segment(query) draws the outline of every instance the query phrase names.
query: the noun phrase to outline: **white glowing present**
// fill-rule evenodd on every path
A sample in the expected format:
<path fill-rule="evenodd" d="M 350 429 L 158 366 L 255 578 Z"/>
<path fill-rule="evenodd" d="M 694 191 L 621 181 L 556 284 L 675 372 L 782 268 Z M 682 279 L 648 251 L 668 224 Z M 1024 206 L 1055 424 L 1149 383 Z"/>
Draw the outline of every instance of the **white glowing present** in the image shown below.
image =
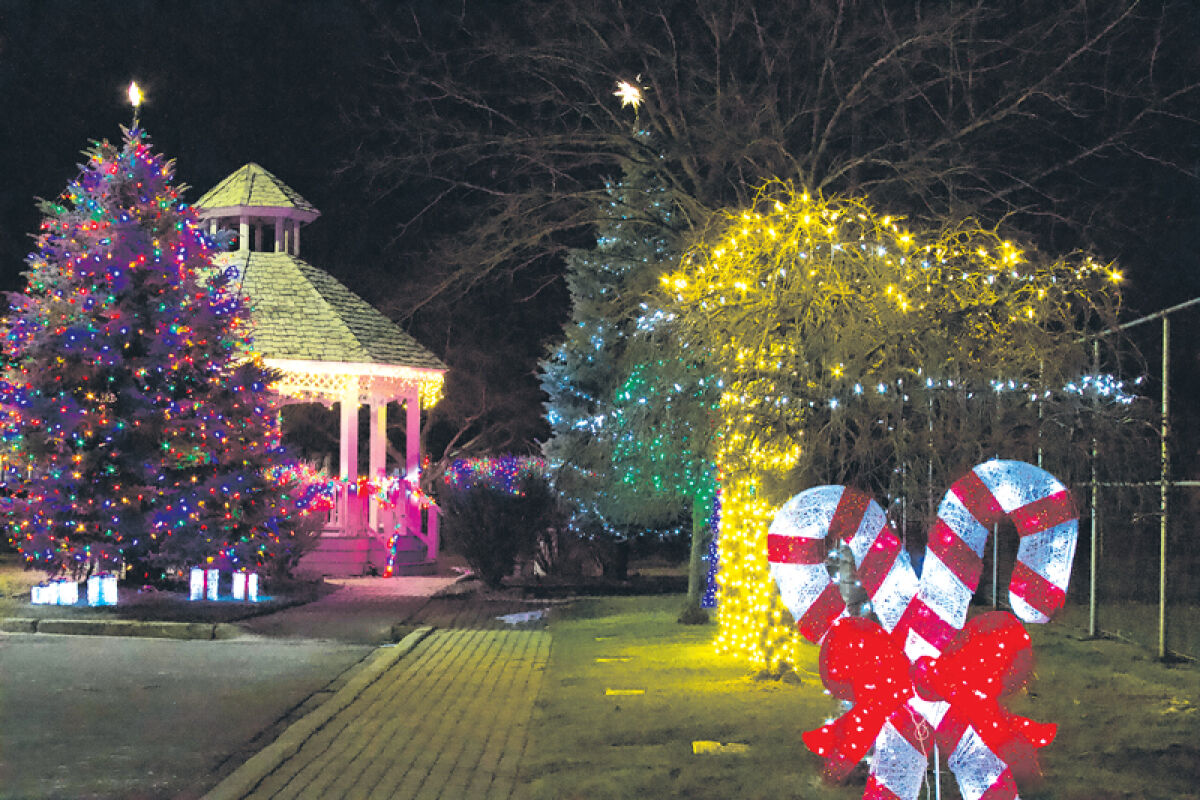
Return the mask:
<path fill-rule="evenodd" d="M 189 599 L 194 601 L 203 599 L 205 587 L 205 569 L 198 567 L 194 567 L 190 570 L 189 591 Z"/>
<path fill-rule="evenodd" d="M 215 568 L 193 567 L 190 572 L 189 589 L 189 600 L 200 600 L 205 599 L 214 601 L 218 600 L 218 592 L 220 572 Z"/>
<path fill-rule="evenodd" d="M 238 600 L 247 600 L 250 602 L 258 602 L 259 596 L 259 577 L 257 573 L 235 572 L 232 576 L 233 581 L 232 586 L 233 599 Z"/>
<path fill-rule="evenodd" d="M 56 589 L 57 597 L 57 604 L 62 605 L 74 605 L 78 603 L 79 599 L 79 586 L 74 580 L 66 579 L 60 579 L 52 582 L 52 586 Z"/>
<path fill-rule="evenodd" d="M 75 581 L 68 579 L 55 579 L 50 581 L 41 583 L 31 588 L 31 603 L 39 604 L 75 605 L 79 599 L 79 587 Z"/>
<path fill-rule="evenodd" d="M 88 577 L 87 588 L 87 598 L 89 606 L 105 606 L 116 605 L 118 601 L 117 578 L 115 574 L 102 573 Z"/>

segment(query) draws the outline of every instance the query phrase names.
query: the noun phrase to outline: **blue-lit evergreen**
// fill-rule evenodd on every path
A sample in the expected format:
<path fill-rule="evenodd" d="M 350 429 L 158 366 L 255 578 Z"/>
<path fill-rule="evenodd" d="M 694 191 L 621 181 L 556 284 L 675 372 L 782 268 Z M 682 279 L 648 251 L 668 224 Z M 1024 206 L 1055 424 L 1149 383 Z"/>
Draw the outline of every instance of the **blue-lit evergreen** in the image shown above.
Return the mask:
<path fill-rule="evenodd" d="M 567 277 L 573 308 L 561 341 L 542 364 L 542 386 L 549 396 L 547 415 L 554 436 L 543 447 L 559 492 L 573 507 L 573 525 L 587 536 L 617 543 L 639 535 L 683 534 L 692 515 L 706 523 L 711 512 L 714 481 L 706 456 L 711 388 L 699 363 L 682 349 L 670 315 L 644 301 L 662 274 L 676 264 L 682 248 L 682 225 L 677 223 L 671 194 L 654 175 L 660 158 L 647 146 L 640 161 L 630 160 L 621 179 L 606 183 L 606 200 L 598 209 L 595 248 L 572 250 L 567 259 Z"/>

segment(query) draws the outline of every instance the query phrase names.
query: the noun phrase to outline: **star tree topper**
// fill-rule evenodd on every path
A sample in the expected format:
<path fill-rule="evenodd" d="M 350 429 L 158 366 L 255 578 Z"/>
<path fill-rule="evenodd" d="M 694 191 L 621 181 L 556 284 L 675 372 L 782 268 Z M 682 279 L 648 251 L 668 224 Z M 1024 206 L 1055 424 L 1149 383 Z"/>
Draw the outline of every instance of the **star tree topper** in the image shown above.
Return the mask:
<path fill-rule="evenodd" d="M 618 80 L 616 84 L 617 88 L 613 95 L 621 99 L 622 104 L 622 108 L 631 104 L 636 112 L 644 99 L 640 87 L 633 83 L 623 80 Z"/>

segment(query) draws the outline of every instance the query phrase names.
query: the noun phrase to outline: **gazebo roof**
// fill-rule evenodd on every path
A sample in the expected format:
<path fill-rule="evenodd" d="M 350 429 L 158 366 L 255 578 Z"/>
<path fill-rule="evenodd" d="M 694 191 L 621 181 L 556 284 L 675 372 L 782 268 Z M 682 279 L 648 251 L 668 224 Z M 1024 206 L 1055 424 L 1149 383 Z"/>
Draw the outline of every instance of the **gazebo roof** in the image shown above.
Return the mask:
<path fill-rule="evenodd" d="M 277 209 L 283 212 L 279 216 L 292 216 L 308 221 L 315 219 L 321 213 L 298 193 L 270 172 L 252 161 L 228 176 L 193 204 L 203 217 L 220 216 L 223 212 L 232 213 L 234 209 L 254 209 L 258 210 Z"/>
<path fill-rule="evenodd" d="M 254 347 L 264 358 L 348 364 L 367 364 L 444 372 L 447 366 L 384 315 L 329 274 L 290 254 L 275 252 L 234 251 L 219 258 L 222 265 L 236 267 L 242 292 L 249 300 L 254 331 Z"/>

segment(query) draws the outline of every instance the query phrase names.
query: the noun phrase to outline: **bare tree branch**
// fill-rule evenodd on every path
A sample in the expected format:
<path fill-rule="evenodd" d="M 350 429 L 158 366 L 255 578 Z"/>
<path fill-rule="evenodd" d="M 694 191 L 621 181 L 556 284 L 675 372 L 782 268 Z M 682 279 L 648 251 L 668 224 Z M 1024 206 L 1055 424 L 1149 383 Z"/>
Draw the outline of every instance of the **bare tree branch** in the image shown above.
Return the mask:
<path fill-rule="evenodd" d="M 511 2 L 501 5 L 465 1 L 444 8 L 372 6 L 388 49 L 370 105 L 349 115 L 364 141 L 351 166 L 397 217 L 394 248 L 412 268 L 402 315 L 412 323 L 470 296 L 522 286 L 507 297 L 514 301 L 542 300 L 561 272 L 561 254 L 590 241 L 605 180 L 632 162 L 651 169 L 679 204 L 676 217 L 698 232 L 717 208 L 747 205 L 765 180 L 783 178 L 825 194 L 868 193 L 878 207 L 919 220 L 975 217 L 1039 241 L 1048 252 L 1102 246 L 1110 256 L 1152 203 L 1147 194 L 1195 193 L 1200 74 L 1189 32 L 1200 26 L 1200 9 L 1190 0 L 1022 0 L 1015 2 L 912 3 L 908 0 L 705 0 Z M 644 101 L 634 109 L 612 95 L 617 79 L 639 83 Z"/>

